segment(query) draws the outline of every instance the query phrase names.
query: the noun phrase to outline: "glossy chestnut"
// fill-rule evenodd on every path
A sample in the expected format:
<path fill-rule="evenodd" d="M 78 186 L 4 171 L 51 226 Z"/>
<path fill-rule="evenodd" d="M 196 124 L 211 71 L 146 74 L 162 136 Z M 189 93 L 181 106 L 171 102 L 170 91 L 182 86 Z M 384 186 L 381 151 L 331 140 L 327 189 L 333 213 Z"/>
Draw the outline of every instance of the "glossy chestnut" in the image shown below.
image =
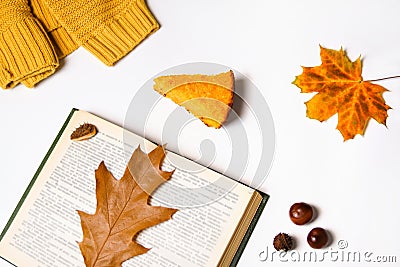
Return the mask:
<path fill-rule="evenodd" d="M 310 246 L 315 249 L 319 249 L 325 247 L 328 242 L 329 238 L 328 234 L 326 230 L 320 227 L 315 227 L 317 228 L 313 228 L 309 233 L 307 237 L 307 241 Z"/>
<path fill-rule="evenodd" d="M 302 225 L 307 223 L 312 219 L 313 215 L 313 211 L 312 207 L 308 204 L 303 202 L 298 202 L 300 203 L 295 203 L 290 207 L 289 214 L 290 218 L 292 222 L 298 225 Z"/>

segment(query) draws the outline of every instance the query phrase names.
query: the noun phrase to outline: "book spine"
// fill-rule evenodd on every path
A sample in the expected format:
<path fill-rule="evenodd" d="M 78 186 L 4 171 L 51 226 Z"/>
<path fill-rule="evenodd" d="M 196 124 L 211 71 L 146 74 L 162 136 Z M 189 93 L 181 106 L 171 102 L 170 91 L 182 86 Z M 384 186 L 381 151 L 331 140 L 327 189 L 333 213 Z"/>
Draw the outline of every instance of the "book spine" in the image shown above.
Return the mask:
<path fill-rule="evenodd" d="M 246 246 L 251 235 L 254 230 L 257 223 L 260 217 L 269 198 L 270 197 L 266 194 L 261 192 L 258 192 L 263 196 L 262 200 L 259 205 L 253 219 L 250 224 L 242 240 L 237 251 L 230 264 L 230 267 L 232 267 L 237 266 L 237 265 L 242 254 Z"/>
<path fill-rule="evenodd" d="M 52 144 L 38 168 L 22 196 L 12 214 L 6 225 L 3 230 L 0 236 L 0 241 L 1 241 L 9 228 L 18 212 L 25 200 L 36 180 L 38 176 L 42 170 L 46 162 L 50 156 L 59 140 L 64 131 L 73 115 L 78 109 L 74 108 L 73 108 L 69 114 L 69 115 L 61 128 Z"/>

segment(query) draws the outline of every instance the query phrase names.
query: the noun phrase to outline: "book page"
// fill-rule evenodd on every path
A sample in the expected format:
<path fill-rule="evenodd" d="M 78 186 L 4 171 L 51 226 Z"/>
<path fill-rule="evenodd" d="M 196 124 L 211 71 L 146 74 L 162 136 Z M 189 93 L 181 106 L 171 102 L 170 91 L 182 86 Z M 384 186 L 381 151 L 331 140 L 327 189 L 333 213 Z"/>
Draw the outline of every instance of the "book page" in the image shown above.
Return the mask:
<path fill-rule="evenodd" d="M 82 241 L 82 232 L 77 209 L 93 214 L 96 208 L 95 183 L 94 173 L 102 160 L 117 180 L 122 176 L 131 154 L 138 146 L 147 153 L 154 148 L 154 144 L 117 126 L 84 111 L 76 111 L 64 131 L 9 228 L 0 243 L 0 256 L 18 266 L 85 266 L 77 241 Z M 151 198 L 150 204 L 167 206 L 180 209 L 170 220 L 142 231 L 136 236 L 136 241 L 151 250 L 144 254 L 124 262 L 122 266 L 216 266 L 224 251 L 254 191 L 245 186 L 173 153 L 167 152 L 162 168 L 166 170 L 176 169 L 170 180 L 159 187 Z M 71 141 L 69 137 L 73 130 L 85 122 L 95 124 L 99 131 L 96 136 L 88 140 L 79 142 Z"/>

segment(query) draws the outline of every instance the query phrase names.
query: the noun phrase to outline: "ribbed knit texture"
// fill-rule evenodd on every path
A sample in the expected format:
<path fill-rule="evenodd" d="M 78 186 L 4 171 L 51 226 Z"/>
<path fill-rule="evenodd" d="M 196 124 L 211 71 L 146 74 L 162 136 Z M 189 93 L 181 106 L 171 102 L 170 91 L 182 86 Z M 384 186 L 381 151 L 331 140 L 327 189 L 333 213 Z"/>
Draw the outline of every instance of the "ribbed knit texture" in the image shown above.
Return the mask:
<path fill-rule="evenodd" d="M 71 37 L 67 32 L 65 28 L 59 23 L 46 5 L 44 0 L 30 0 L 33 15 L 41 22 L 49 37 L 53 45 L 59 59 L 64 58 L 78 48 L 79 46 Z"/>
<path fill-rule="evenodd" d="M 72 1 L 62 0 L 43 0 L 57 20 L 66 30 L 75 42 L 84 47 L 97 57 L 108 66 L 113 65 L 138 45 L 143 40 L 149 35 L 158 29 L 159 25 L 145 4 L 144 0 L 76 0 Z"/>
<path fill-rule="evenodd" d="M 4 0 L 0 0 L 0 87 L 5 88 L 11 88 L 22 82 L 26 87 L 31 87 L 53 73 L 58 66 L 58 60 L 68 55 L 81 45 L 107 65 L 113 65 L 138 45 L 144 39 L 160 27 L 143 0 Z"/>
<path fill-rule="evenodd" d="M 40 23 L 35 19 L 31 13 L 27 0 L 0 0 L 0 86 L 5 89 L 12 88 L 21 82 L 28 87 L 32 87 L 39 82 L 53 73 L 58 65 L 58 59 L 51 43 Z"/>

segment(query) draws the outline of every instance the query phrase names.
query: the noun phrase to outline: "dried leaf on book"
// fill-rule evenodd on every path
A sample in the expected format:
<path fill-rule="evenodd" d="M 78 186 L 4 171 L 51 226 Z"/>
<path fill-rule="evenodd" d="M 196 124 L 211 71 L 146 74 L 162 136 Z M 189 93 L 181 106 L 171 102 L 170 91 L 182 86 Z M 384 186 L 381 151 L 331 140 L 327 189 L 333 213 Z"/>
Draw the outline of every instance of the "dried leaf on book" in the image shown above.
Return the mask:
<path fill-rule="evenodd" d="M 138 147 L 134 152 L 129 162 L 124 174 L 120 180 L 115 179 L 102 161 L 95 173 L 97 206 L 95 214 L 91 215 L 82 211 L 78 211 L 83 232 L 83 241 L 79 244 L 86 266 L 121 266 L 122 262 L 141 254 L 146 253 L 149 249 L 135 242 L 134 237 L 139 231 L 170 219 L 177 210 L 172 208 L 148 205 L 148 199 L 151 193 L 160 185 L 169 179 L 172 173 L 160 170 L 160 165 L 165 155 L 163 148 L 159 146 L 148 154 L 143 153 Z"/>

